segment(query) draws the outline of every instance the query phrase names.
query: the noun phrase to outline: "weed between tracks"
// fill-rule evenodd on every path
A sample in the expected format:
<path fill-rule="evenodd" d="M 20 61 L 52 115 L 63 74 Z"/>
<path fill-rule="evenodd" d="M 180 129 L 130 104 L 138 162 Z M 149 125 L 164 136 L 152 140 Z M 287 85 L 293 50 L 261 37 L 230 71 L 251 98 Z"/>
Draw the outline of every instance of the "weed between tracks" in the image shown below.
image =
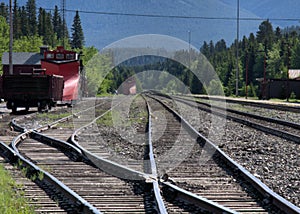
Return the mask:
<path fill-rule="evenodd" d="M 140 111 L 140 112 L 133 114 L 135 115 L 130 115 L 130 118 L 126 118 L 126 120 L 121 121 L 121 116 L 119 112 L 118 111 L 114 111 L 106 114 L 102 117 L 100 118 L 96 121 L 97 125 L 104 125 L 109 127 L 113 127 L 115 125 L 126 127 L 133 126 L 131 125 L 136 123 L 138 124 L 143 123 L 147 123 L 148 117 L 148 113 L 144 111 Z M 112 114 L 114 118 L 120 118 L 120 120 L 114 121 L 112 117 Z M 114 123 L 118 123 L 119 124 L 114 124 Z"/>
<path fill-rule="evenodd" d="M 103 125 L 111 127 L 113 126 L 112 112 L 111 111 L 109 112 L 103 116 L 96 120 L 96 124 L 99 125 Z M 117 111 L 116 113 L 118 113 Z"/>
<path fill-rule="evenodd" d="M 73 113 L 69 112 L 65 112 L 67 113 L 41 113 L 37 114 L 37 118 L 47 119 L 52 120 L 58 120 L 58 119 L 66 117 L 71 115 Z"/>
<path fill-rule="evenodd" d="M 96 121 L 97 125 L 104 125 L 110 127 L 114 127 L 112 126 L 116 125 L 124 127 L 127 127 L 138 124 L 147 124 L 148 122 L 148 113 L 146 109 L 142 109 L 140 108 L 141 102 L 143 103 L 145 102 L 141 96 L 136 96 L 131 104 L 130 109 L 129 116 L 128 114 L 126 119 L 121 117 L 121 113 L 115 110 L 113 110 L 103 116 Z M 118 118 L 121 120 L 114 121 L 113 118 Z M 113 124 L 116 123 L 118 124 Z"/>
<path fill-rule="evenodd" d="M 146 132 L 146 125 L 148 122 L 148 113 L 145 104 L 145 102 L 142 97 L 138 96 L 133 100 L 131 100 L 129 112 L 128 111 L 128 106 L 122 106 L 122 103 L 118 109 L 114 109 L 103 116 L 96 121 L 98 127 L 101 134 L 103 140 L 98 142 L 100 146 L 100 144 L 107 149 L 109 153 L 115 153 L 121 156 L 127 160 L 129 158 L 136 160 L 143 160 L 144 148 L 145 142 L 144 138 L 136 137 L 138 133 L 142 135 Z"/>
<path fill-rule="evenodd" d="M 44 176 L 44 173 L 42 172 L 35 173 L 31 173 L 30 168 L 27 167 L 23 165 L 23 162 L 19 160 L 15 166 L 16 167 L 20 169 L 21 169 L 22 174 L 26 177 L 29 177 L 30 180 L 34 181 L 38 179 L 41 180 L 43 180 Z"/>
<path fill-rule="evenodd" d="M 28 214 L 35 213 L 34 211 L 34 207 L 33 207 L 28 204 L 28 200 L 24 197 L 24 192 L 20 189 L 22 189 L 22 186 L 18 185 L 11 177 L 3 167 L 1 164 L 0 167 L 0 213 L 6 214 L 15 213 L 19 213 Z"/>

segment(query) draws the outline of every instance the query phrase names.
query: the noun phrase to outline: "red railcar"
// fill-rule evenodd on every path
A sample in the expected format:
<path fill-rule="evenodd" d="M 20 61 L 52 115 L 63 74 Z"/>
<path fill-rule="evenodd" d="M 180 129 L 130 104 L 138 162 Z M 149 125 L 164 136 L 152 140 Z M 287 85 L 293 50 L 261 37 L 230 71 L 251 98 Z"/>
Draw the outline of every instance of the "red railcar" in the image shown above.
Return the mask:
<path fill-rule="evenodd" d="M 80 75 L 80 66 L 81 64 L 77 53 L 73 51 L 69 51 L 60 46 L 56 50 L 46 51 L 44 53 L 44 59 L 41 60 L 41 67 L 46 69 L 46 75 L 58 75 L 63 76 L 64 80 L 64 87 L 62 101 L 65 103 L 72 104 L 78 100 L 78 95 Z"/>

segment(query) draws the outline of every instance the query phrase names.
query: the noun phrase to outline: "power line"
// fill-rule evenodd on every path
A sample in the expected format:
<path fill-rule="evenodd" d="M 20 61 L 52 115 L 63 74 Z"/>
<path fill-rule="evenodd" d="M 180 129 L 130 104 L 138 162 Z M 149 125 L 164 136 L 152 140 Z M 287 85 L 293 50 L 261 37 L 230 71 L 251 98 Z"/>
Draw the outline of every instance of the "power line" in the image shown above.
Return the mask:
<path fill-rule="evenodd" d="M 150 14 L 129 13 L 117 12 L 92 11 L 80 10 L 77 11 L 80 13 L 85 14 L 105 15 L 114 16 L 126 16 L 137 17 L 158 18 L 163 18 L 184 19 L 191 19 L 212 20 L 233 20 L 233 21 L 237 20 L 237 17 L 223 17 L 203 16 L 191 16 L 171 15 Z M 298 22 L 300 21 L 300 17 L 298 18 L 272 18 L 246 17 L 240 17 L 239 20 L 242 21 L 262 21 L 266 20 L 275 21 L 293 21 Z M 67 9 L 64 10 L 67 12 L 74 12 L 74 14 L 77 10 Z M 45 9 L 51 11 L 54 9 Z"/>

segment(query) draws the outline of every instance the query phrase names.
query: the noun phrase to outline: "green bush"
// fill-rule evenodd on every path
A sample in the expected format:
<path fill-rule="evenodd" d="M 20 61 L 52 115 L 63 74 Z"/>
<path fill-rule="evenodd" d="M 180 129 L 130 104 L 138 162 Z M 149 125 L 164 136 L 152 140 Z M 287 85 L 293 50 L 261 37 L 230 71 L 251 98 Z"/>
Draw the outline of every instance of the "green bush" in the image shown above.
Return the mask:
<path fill-rule="evenodd" d="M 21 189 L 21 186 L 16 184 L 16 183 L 11 177 L 8 172 L 4 169 L 2 165 L 0 165 L 0 213 L 5 214 L 10 214 L 17 213 L 28 214 L 35 213 L 34 211 L 34 207 L 33 207 L 28 204 L 28 200 L 24 197 L 24 193 Z"/>

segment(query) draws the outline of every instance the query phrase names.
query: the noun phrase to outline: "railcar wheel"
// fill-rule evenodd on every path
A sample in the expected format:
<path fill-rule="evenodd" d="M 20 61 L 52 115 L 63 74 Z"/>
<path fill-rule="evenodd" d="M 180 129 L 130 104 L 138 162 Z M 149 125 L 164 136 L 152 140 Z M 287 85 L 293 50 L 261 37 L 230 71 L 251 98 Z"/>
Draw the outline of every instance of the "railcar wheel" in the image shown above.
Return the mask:
<path fill-rule="evenodd" d="M 42 112 L 42 107 L 40 106 L 38 106 L 38 112 Z"/>
<path fill-rule="evenodd" d="M 14 115 L 17 111 L 17 107 L 13 106 L 12 107 L 12 112 Z"/>
<path fill-rule="evenodd" d="M 44 111 L 47 112 L 50 110 L 50 105 L 48 104 L 46 104 L 44 108 Z"/>

